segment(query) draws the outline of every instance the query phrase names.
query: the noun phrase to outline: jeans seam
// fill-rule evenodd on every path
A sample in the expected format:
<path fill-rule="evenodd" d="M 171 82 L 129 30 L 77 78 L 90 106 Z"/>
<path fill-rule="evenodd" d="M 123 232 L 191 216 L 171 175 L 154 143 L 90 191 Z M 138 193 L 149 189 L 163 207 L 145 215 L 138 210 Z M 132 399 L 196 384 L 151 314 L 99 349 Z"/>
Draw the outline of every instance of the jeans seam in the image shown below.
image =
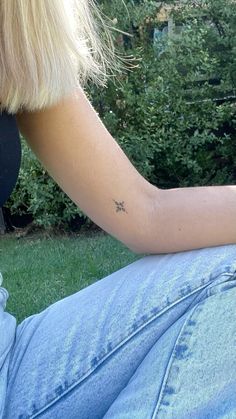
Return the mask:
<path fill-rule="evenodd" d="M 169 358 L 168 364 L 166 369 L 164 378 L 161 387 L 156 405 L 156 406 L 153 412 L 151 419 L 157 419 L 161 404 L 162 401 L 164 396 L 164 390 L 166 387 L 171 369 L 174 361 L 175 359 L 174 352 L 177 345 L 180 340 L 185 327 L 187 323 L 191 318 L 196 310 L 198 309 L 200 305 L 204 303 L 204 301 L 199 301 L 192 309 L 189 314 L 189 315 L 184 322 L 177 337 Z M 232 279 L 236 279 L 235 272 L 234 273 L 230 272 L 220 274 L 217 278 L 214 279 L 219 279 L 222 275 L 223 277 L 227 276 Z M 211 294 L 206 296 L 208 297 L 206 298 L 211 298 Z M 209 283 L 212 284 L 212 281 Z M 208 288 L 211 289 L 212 287 Z"/>
<path fill-rule="evenodd" d="M 157 419 L 159 410 L 160 410 L 160 406 L 164 396 L 164 390 L 166 387 L 171 369 L 174 361 L 175 359 L 174 352 L 177 345 L 180 340 L 185 327 L 187 323 L 197 309 L 202 303 L 202 301 L 201 301 L 191 310 L 190 314 L 186 318 L 179 332 L 172 350 L 169 359 L 167 367 L 165 373 L 164 377 L 158 397 L 158 399 L 154 410 L 151 419 Z"/>
<path fill-rule="evenodd" d="M 192 295 L 203 289 L 208 287 L 215 279 L 222 275 L 227 275 L 231 276 L 233 274 L 230 272 L 221 272 L 212 279 L 212 277 L 207 283 L 200 286 L 177 300 L 176 300 L 158 312 L 147 319 L 145 321 L 142 325 L 140 325 L 134 330 L 130 333 L 123 339 L 110 351 L 101 358 L 97 364 L 88 370 L 84 373 L 72 384 L 66 388 L 64 392 L 63 392 L 58 396 L 54 398 L 43 407 L 36 412 L 34 412 L 32 416 L 29 416 L 29 419 L 34 419 L 40 414 L 46 411 L 50 407 L 54 405 L 55 403 L 61 399 L 68 393 L 76 387 L 83 381 L 87 378 L 105 361 L 110 358 L 111 355 L 115 352 L 129 340 L 131 339 L 138 333 L 148 325 L 159 317 L 174 306 L 187 298 Z M 193 308 L 195 309 L 199 303 Z"/>

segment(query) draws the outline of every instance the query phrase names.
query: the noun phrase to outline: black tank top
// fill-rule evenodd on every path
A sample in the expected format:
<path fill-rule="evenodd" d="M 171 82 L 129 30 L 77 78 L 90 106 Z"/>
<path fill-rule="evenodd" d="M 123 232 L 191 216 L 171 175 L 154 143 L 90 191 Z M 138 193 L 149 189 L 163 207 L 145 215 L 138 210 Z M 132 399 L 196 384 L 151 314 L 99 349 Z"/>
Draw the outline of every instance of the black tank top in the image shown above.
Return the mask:
<path fill-rule="evenodd" d="M 5 111 L 0 112 L 0 209 L 9 197 L 15 186 L 18 178 L 21 160 L 21 146 L 19 132 L 16 121 L 15 116 Z"/>

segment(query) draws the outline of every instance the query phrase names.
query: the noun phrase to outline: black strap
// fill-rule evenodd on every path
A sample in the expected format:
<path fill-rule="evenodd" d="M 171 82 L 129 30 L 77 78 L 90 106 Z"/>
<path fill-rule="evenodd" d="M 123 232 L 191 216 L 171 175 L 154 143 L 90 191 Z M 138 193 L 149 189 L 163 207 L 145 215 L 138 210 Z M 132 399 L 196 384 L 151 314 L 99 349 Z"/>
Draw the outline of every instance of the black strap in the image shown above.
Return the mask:
<path fill-rule="evenodd" d="M 4 111 L 0 115 L 0 206 L 1 208 L 9 197 L 14 188 L 18 178 L 21 161 L 21 146 L 19 132 L 17 125 L 15 116 Z"/>

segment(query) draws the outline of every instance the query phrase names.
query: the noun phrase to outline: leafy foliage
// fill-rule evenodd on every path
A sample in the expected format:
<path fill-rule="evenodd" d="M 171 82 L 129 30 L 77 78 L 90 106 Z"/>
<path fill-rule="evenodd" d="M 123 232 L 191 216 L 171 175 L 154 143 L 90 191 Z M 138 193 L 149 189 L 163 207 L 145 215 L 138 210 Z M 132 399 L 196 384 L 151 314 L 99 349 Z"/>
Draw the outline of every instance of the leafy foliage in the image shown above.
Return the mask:
<path fill-rule="evenodd" d="M 102 90 L 93 85 L 87 86 L 87 92 L 95 108 L 107 127 L 139 172 L 152 183 L 161 188 L 230 184 L 236 184 L 236 110 L 234 100 L 236 96 L 236 3 L 232 0 L 197 0 L 190 2 L 165 1 L 173 7 L 170 13 L 177 27 L 170 36 L 158 36 L 166 23 L 160 20 L 161 4 L 150 0 L 103 1 L 99 2 L 103 12 L 109 17 L 115 29 L 112 34 L 117 48 L 122 55 L 133 55 L 136 68 L 117 75 L 109 80 L 107 88 Z M 8 203 L 12 210 L 18 211 L 22 206 L 34 214 L 36 223 L 47 226 L 66 223 L 78 213 L 83 214 L 54 183 L 43 170 L 40 164 L 25 147 L 23 163 L 18 185 Z"/>
<path fill-rule="evenodd" d="M 182 32 L 178 36 L 174 31 L 173 36 L 160 38 L 158 44 L 153 41 L 155 28 L 162 26 L 157 17 L 161 7 L 154 2 L 148 2 L 149 10 L 145 9 L 147 2 L 143 1 L 136 2 L 130 1 L 126 3 L 131 19 L 129 27 L 126 18 L 122 29 L 133 35 L 128 43 L 124 36 L 123 49 L 142 59 L 138 69 L 122 77 L 122 83 L 110 86 L 96 104 L 99 108 L 104 121 L 134 164 L 143 175 L 159 187 L 165 188 L 216 184 L 235 183 L 236 174 L 235 167 L 236 152 L 235 135 L 235 105 L 224 98 L 236 97 L 234 76 L 236 53 L 234 44 L 236 29 L 236 3 L 229 1 L 226 6 L 223 0 L 195 2 L 186 2 L 180 7 L 172 9 L 172 16 L 177 26 L 182 25 Z M 115 4 L 119 28 L 123 21 L 122 4 L 118 0 Z M 91 96 L 96 101 L 96 91 Z M 180 2 L 168 2 L 174 5 Z M 107 5 L 106 13 L 110 10 Z M 222 26 L 224 30 L 219 31 Z"/>

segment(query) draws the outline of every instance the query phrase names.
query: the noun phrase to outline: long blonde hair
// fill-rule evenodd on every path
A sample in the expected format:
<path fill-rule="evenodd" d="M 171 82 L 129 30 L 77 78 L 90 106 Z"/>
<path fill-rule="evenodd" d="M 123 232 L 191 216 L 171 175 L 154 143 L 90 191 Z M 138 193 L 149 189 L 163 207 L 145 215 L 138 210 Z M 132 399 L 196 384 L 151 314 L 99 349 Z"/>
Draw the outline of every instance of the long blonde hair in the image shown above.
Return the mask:
<path fill-rule="evenodd" d="M 90 79 L 100 85 L 105 85 L 107 78 L 107 70 L 114 62 L 116 55 L 113 42 L 104 19 L 98 7 L 93 0 L 0 0 L 0 24 L 1 28 L 0 43 L 0 110 L 4 109 L 13 114 L 20 110 L 35 111 L 54 104 Z M 107 42 L 103 42 L 105 33 Z"/>

